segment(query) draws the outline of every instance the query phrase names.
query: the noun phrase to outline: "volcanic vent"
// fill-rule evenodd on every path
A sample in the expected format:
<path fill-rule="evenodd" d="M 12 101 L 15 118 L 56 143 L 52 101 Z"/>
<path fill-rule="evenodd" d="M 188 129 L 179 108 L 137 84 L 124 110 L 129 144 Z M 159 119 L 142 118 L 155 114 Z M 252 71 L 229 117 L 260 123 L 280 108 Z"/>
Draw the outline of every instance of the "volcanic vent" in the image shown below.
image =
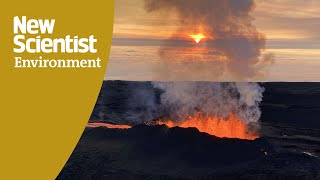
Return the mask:
<path fill-rule="evenodd" d="M 233 115 L 231 113 L 227 119 L 220 119 L 217 117 L 210 117 L 203 115 L 199 112 L 194 116 L 190 116 L 187 120 L 180 124 L 178 124 L 171 120 L 167 121 L 163 121 L 159 120 L 156 124 L 163 124 L 171 128 L 174 127 L 191 128 L 195 128 L 199 130 L 200 132 L 204 132 L 218 137 L 227 138 L 233 138 L 253 140 L 259 137 L 256 133 L 249 132 L 247 129 L 246 124 L 236 117 Z"/>
<path fill-rule="evenodd" d="M 124 91 L 129 96 L 122 100 L 116 97 L 116 102 L 107 102 L 113 104 L 126 104 L 124 108 L 126 113 L 121 112 L 122 117 L 102 117 L 103 122 L 107 122 L 106 118 L 113 120 L 115 124 L 128 124 L 124 126 L 113 126 L 96 123 L 89 124 L 89 126 L 105 126 L 109 128 L 122 128 L 126 129 L 132 126 L 144 124 L 152 126 L 157 125 L 165 125 L 171 128 L 177 126 L 183 128 L 195 128 L 202 132 L 219 137 L 233 138 L 253 140 L 259 137 L 258 132 L 260 128 L 260 124 L 259 119 L 261 115 L 259 105 L 262 99 L 262 94 L 264 90 L 256 83 L 223 83 L 201 82 L 155 82 L 151 83 L 140 83 L 130 86 L 130 91 Z M 123 94 L 119 91 L 119 95 Z M 110 101 L 110 99 L 105 100 Z"/>
<path fill-rule="evenodd" d="M 157 82 L 152 84 L 163 91 L 160 97 L 161 118 L 156 120 L 156 124 L 164 124 L 169 127 L 173 127 L 177 126 L 185 128 L 191 127 L 196 128 L 200 131 L 216 136 L 221 137 L 244 139 L 254 140 L 259 137 L 257 132 L 260 130 L 259 119 L 261 115 L 259 105 L 262 99 L 262 94 L 264 90 L 256 83 L 220 83 L 198 82 L 173 82 L 171 83 Z"/>

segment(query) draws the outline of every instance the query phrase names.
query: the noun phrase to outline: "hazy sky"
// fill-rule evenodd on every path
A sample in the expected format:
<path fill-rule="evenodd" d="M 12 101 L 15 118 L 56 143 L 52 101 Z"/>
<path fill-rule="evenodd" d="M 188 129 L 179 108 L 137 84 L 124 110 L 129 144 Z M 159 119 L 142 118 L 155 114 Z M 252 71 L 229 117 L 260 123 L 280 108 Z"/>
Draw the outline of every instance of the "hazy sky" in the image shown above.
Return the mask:
<path fill-rule="evenodd" d="M 319 31 L 320 27 L 320 0 L 256 0 L 256 7 L 252 15 L 254 18 L 254 23 L 260 32 L 267 36 L 266 51 L 262 53 L 272 53 L 274 56 L 274 62 L 263 70 L 264 75 L 253 79 L 257 81 L 320 81 L 320 35 Z M 109 65 L 105 79 L 138 80 L 200 80 L 197 78 L 189 78 L 197 75 L 187 76 L 179 76 L 179 69 L 184 67 L 175 66 L 177 78 L 173 76 L 167 77 L 160 74 L 166 74 L 166 66 L 161 65 L 161 59 L 158 54 L 158 50 L 163 40 L 170 37 L 175 33 L 179 23 L 178 18 L 174 16 L 170 16 L 165 22 L 160 20 L 162 14 L 158 13 L 145 13 L 143 0 L 115 0 L 115 17 L 113 46 L 111 50 Z M 217 80 L 209 76 L 202 80 Z M 226 81 L 232 81 L 232 78 L 226 76 Z M 197 74 L 197 72 L 189 72 Z M 204 71 L 210 71 L 210 69 Z"/>

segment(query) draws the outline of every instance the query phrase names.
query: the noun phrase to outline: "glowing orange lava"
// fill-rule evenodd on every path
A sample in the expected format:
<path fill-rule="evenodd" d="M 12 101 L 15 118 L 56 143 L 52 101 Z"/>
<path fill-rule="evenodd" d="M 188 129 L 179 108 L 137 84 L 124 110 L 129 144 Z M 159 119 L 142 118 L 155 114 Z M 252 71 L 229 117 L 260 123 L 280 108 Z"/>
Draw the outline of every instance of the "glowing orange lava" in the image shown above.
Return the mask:
<path fill-rule="evenodd" d="M 113 129 L 129 129 L 132 127 L 128 125 L 117 125 L 105 123 L 89 123 L 88 122 L 87 127 L 105 127 Z"/>
<path fill-rule="evenodd" d="M 218 137 L 225 138 L 235 138 L 240 139 L 253 140 L 259 138 L 259 136 L 255 134 L 252 134 L 247 131 L 246 126 L 242 121 L 235 116 L 231 114 L 226 120 L 221 118 L 213 117 L 208 117 L 199 112 L 196 115 L 188 117 L 188 119 L 182 123 L 178 124 L 171 120 L 167 121 L 160 121 L 162 120 L 156 122 L 157 125 L 165 125 L 171 128 L 178 126 L 182 128 L 197 128 L 200 132 L 204 132 Z M 88 123 L 86 127 L 105 127 L 113 129 L 129 129 L 133 126 L 125 125 L 117 125 L 105 123 Z"/>
<path fill-rule="evenodd" d="M 197 33 L 199 34 L 193 34 L 188 36 L 191 37 L 197 44 L 203 39 L 207 37 L 205 36 L 201 33 Z"/>
<path fill-rule="evenodd" d="M 157 123 L 160 125 L 164 124 L 171 128 L 177 126 L 184 128 L 188 128 L 190 127 L 197 128 L 200 132 L 204 132 L 218 137 L 227 138 L 233 138 L 242 139 L 253 140 L 259 137 L 259 136 L 248 133 L 246 129 L 246 125 L 243 122 L 232 115 L 229 116 L 227 120 L 221 119 L 214 117 L 206 117 L 201 114 L 202 113 L 198 113 L 194 116 L 190 117 L 180 125 L 175 124 L 173 121 L 159 122 Z"/>

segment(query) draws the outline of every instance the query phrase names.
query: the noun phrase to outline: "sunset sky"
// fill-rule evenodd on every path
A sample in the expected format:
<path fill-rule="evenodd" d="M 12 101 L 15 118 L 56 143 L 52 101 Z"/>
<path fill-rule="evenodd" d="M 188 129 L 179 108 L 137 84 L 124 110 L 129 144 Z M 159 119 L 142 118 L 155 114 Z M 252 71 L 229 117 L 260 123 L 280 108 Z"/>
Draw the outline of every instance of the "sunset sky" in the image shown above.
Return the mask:
<path fill-rule="evenodd" d="M 264 76 L 253 79 L 256 81 L 320 81 L 320 35 L 319 31 L 320 27 L 320 1 L 316 0 L 256 0 L 256 7 L 252 14 L 254 18 L 253 22 L 259 31 L 267 36 L 266 51 L 263 53 L 272 53 L 274 56 L 274 63 L 264 69 Z M 178 18 L 174 16 L 170 16 L 166 22 L 159 20 L 161 13 L 147 13 L 144 9 L 144 0 L 115 0 L 115 15 L 113 44 L 106 76 L 105 79 L 120 80 L 194 80 L 187 77 L 183 78 L 177 78 L 167 79 L 164 75 L 162 79 L 161 73 L 166 74 L 166 67 L 157 65 L 162 61 L 157 52 L 163 40 L 170 37 L 175 33 L 179 23 Z M 213 76 L 202 80 L 216 80 Z M 232 78 L 227 78 L 226 81 L 232 81 Z M 179 69 L 179 65 L 175 66 Z"/>

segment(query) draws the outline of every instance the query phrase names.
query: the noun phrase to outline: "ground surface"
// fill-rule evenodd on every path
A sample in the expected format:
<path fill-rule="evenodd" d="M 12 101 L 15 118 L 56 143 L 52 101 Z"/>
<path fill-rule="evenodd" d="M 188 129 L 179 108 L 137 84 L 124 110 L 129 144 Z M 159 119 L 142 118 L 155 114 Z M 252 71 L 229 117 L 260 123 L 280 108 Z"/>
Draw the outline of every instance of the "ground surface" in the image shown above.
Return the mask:
<path fill-rule="evenodd" d="M 266 89 L 261 107 L 263 113 L 261 119 L 262 124 L 261 133 L 262 137 L 254 141 L 248 141 L 233 139 L 221 139 L 199 132 L 195 129 L 183 129 L 179 128 L 169 129 L 164 126 L 151 127 L 147 126 L 137 126 L 128 130 L 107 129 L 102 127 L 98 128 L 87 128 L 71 157 L 61 173 L 57 179 L 164 179 L 320 179 L 320 83 L 266 83 L 262 84 Z M 149 82 L 136 82 L 107 81 L 103 86 L 95 108 L 90 119 L 91 122 L 132 123 L 137 123 L 134 119 L 149 118 L 157 114 L 148 110 L 148 99 L 158 100 L 161 91 L 153 89 Z M 146 97 L 145 103 L 136 102 Z"/>

